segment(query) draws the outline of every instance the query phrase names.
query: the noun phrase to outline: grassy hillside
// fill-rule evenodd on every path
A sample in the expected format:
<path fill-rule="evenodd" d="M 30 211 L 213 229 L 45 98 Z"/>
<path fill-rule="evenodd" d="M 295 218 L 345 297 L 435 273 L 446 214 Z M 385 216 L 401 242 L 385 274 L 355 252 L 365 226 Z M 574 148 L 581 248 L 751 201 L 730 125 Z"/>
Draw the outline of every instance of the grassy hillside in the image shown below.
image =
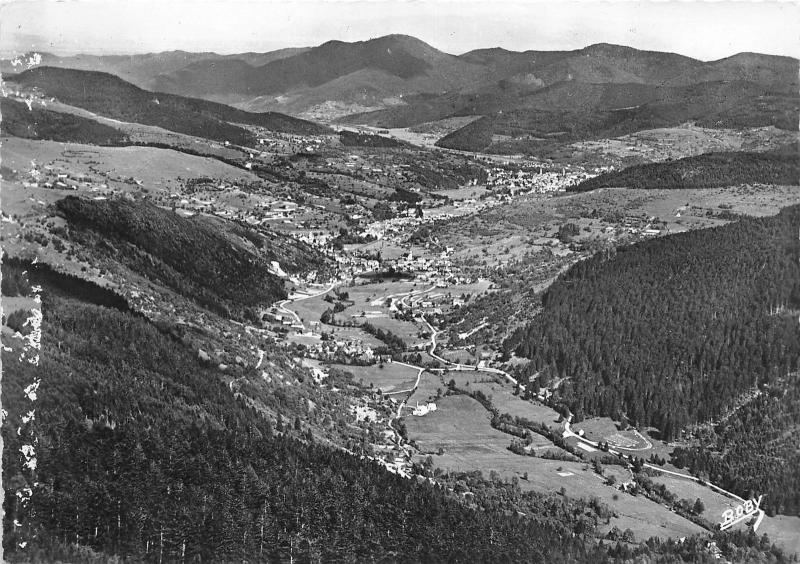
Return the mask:
<path fill-rule="evenodd" d="M 0 101 L 0 112 L 2 116 L 2 132 L 7 135 L 30 139 L 42 139 L 63 142 L 72 142 L 102 145 L 118 145 L 130 143 L 128 136 L 114 128 L 80 116 L 55 112 L 41 108 L 37 103 L 30 111 L 25 103 L 2 97 Z"/>
<path fill-rule="evenodd" d="M 621 171 L 606 173 L 569 188 L 570 191 L 580 192 L 607 187 L 620 187 L 654 189 L 662 189 L 707 188 L 748 183 L 791 185 L 800 185 L 800 154 L 795 144 L 792 150 L 781 153 L 777 152 L 761 153 L 737 152 L 710 153 L 673 161 L 632 166 Z"/>
<path fill-rule="evenodd" d="M 69 221 L 71 237 L 92 250 L 99 259 L 118 263 L 147 278 L 164 285 L 214 311 L 224 315 L 241 315 L 246 308 L 268 304 L 285 297 L 282 281 L 270 273 L 267 261 L 211 224 L 199 218 L 185 218 L 145 202 L 132 202 L 125 200 L 87 200 L 71 196 L 57 202 L 55 209 Z"/>
<path fill-rule="evenodd" d="M 254 135 L 233 123 L 255 125 L 279 132 L 306 134 L 325 133 L 328 129 L 311 122 L 276 113 L 250 113 L 214 102 L 143 90 L 112 75 L 106 73 L 47 67 L 38 67 L 24 72 L 8 79 L 26 88 L 36 88 L 66 104 L 73 105 L 113 119 L 163 127 L 171 131 L 238 144 L 252 144 L 256 140 Z"/>

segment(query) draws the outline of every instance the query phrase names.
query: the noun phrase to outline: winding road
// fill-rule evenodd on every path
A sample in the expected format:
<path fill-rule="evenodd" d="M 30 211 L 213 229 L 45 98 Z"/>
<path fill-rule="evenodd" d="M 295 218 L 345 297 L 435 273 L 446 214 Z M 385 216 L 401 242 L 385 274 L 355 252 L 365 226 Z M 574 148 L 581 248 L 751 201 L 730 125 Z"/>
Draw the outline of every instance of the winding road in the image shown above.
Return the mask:
<path fill-rule="evenodd" d="M 659 466 L 653 465 L 645 462 L 642 466 L 667 474 L 681 478 L 688 479 L 706 486 L 728 497 L 744 503 L 744 499 L 737 495 L 711 483 L 689 474 L 685 474 L 665 469 Z M 599 449 L 599 443 L 588 439 L 575 433 L 571 428 L 571 423 L 565 420 L 563 438 L 574 437 L 579 441 L 598 449 Z M 626 454 L 614 449 L 610 448 L 607 450 L 611 454 L 617 455 L 627 459 L 631 458 L 631 455 Z"/>
<path fill-rule="evenodd" d="M 315 294 L 306 294 L 292 298 L 291 296 L 285 300 L 281 301 L 276 304 L 276 308 L 280 311 L 293 317 L 297 323 L 303 325 L 302 321 L 296 312 L 286 307 L 286 304 L 322 296 L 333 290 L 338 285 L 335 282 L 330 284 L 328 288 Z"/>
<path fill-rule="evenodd" d="M 418 317 L 416 320 L 426 325 L 431 333 L 430 349 L 428 351 L 429 355 L 447 366 L 449 370 L 458 371 L 475 371 L 492 373 L 502 375 L 514 385 L 518 385 L 518 381 L 508 373 L 500 369 L 489 367 L 479 367 L 475 365 L 469 365 L 452 362 L 436 354 L 435 352 L 437 345 L 436 337 L 439 332 L 423 317 Z M 521 389 L 524 391 L 524 387 Z"/>

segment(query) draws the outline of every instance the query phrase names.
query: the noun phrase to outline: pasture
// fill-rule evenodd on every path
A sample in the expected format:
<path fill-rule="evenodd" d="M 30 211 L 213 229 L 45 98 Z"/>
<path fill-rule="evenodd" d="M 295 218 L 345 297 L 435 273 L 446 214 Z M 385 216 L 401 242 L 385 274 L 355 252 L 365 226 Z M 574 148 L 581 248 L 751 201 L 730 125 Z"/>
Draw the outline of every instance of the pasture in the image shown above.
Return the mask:
<path fill-rule="evenodd" d="M 651 478 L 654 483 L 663 484 L 680 499 L 687 499 L 693 502 L 698 498 L 703 502 L 705 509 L 701 515 L 712 523 L 722 522 L 722 513 L 727 509 L 737 506 L 739 502 L 694 481 L 673 476 L 663 474 L 660 476 Z M 783 547 L 786 552 L 800 554 L 800 517 L 779 515 L 774 517 L 765 516 L 757 531 L 759 535 L 766 533 L 772 541 Z M 747 522 L 735 526 L 735 528 L 746 530 Z"/>
<path fill-rule="evenodd" d="M 407 404 L 409 411 L 403 415 L 409 415 L 405 420 L 407 424 L 411 420 L 419 420 L 419 417 L 410 416 L 410 408 L 413 408 L 417 403 L 421 404 L 436 400 L 437 404 L 443 399 L 437 400 L 435 399 L 440 389 L 444 394 L 445 387 L 442 383 L 441 379 L 439 375 L 427 371 L 422 374 L 418 388 L 414 392 L 408 399 Z"/>
<path fill-rule="evenodd" d="M 446 396 L 437 403 L 438 410 L 421 417 L 408 417 L 404 419 L 410 438 L 415 440 L 423 453 L 418 460 L 442 448 L 443 455 L 432 454 L 434 465 L 446 471 L 482 471 L 486 477 L 493 469 L 505 481 L 517 476 L 522 490 L 557 491 L 563 487 L 566 495 L 578 498 L 597 497 L 619 514 L 606 527 L 630 528 L 639 540 L 652 536 L 667 537 L 683 536 L 703 531 L 700 527 L 641 496 L 632 497 L 604 484 L 604 478 L 592 472 L 588 464 L 550 460 L 527 456 L 515 455 L 506 449 L 513 437 L 492 428 L 489 423 L 489 414 L 480 403 L 464 395 Z"/>
<path fill-rule="evenodd" d="M 362 366 L 335 364 L 330 365 L 331 368 L 337 368 L 352 373 L 356 381 L 364 385 L 378 389 L 386 393 L 390 393 L 402 390 L 407 390 L 412 388 L 415 382 L 418 371 L 410 367 L 395 363 L 385 363 L 382 368 L 378 365 Z"/>

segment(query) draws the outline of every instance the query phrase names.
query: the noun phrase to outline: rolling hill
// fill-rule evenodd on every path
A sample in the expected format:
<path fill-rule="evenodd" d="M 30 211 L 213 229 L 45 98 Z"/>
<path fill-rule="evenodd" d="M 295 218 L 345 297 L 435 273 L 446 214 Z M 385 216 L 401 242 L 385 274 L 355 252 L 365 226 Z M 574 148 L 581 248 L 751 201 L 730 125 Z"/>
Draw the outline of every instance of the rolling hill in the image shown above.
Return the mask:
<path fill-rule="evenodd" d="M 542 148 L 535 138 L 559 133 L 557 142 L 632 132 L 650 127 L 671 126 L 690 121 L 712 127 L 749 127 L 771 125 L 796 131 L 800 114 L 798 61 L 794 58 L 743 52 L 717 61 L 702 61 L 674 53 L 655 52 L 602 43 L 571 51 L 510 51 L 498 48 L 480 49 L 457 56 L 447 54 L 415 38 L 402 35 L 391 35 L 358 42 L 329 41 L 313 48 L 223 56 L 210 53 L 193 54 L 178 52 L 135 56 L 126 59 L 82 56 L 62 59 L 45 56 L 43 62 L 113 72 L 155 91 L 227 103 L 249 111 L 270 111 L 384 127 L 408 127 L 445 118 L 472 115 L 486 116 L 484 144 L 468 137 L 474 128 L 442 139 L 442 147 L 471 150 L 537 152 Z M 250 123 L 241 116 L 226 121 Z"/>
<path fill-rule="evenodd" d="M 450 108 L 457 108 L 449 115 L 468 115 L 483 114 L 485 118 L 443 137 L 437 144 L 442 147 L 460 150 L 498 152 L 537 152 L 555 143 L 622 135 L 637 131 L 694 122 L 701 126 L 716 128 L 741 128 L 770 126 L 796 131 L 800 114 L 800 97 L 792 93 L 776 91 L 767 86 L 745 81 L 718 81 L 679 86 L 657 86 L 637 84 L 601 84 L 562 82 L 534 91 L 525 91 L 517 87 L 502 93 L 489 91 L 448 104 Z M 381 111 L 358 119 L 386 127 Z M 501 144 L 493 145 L 496 135 L 511 137 L 511 151 L 508 138 Z M 475 138 L 476 129 L 484 130 L 479 140 Z M 427 102 L 426 111 L 429 116 L 431 103 Z M 446 106 L 439 115 L 447 114 L 449 110 Z"/>
<path fill-rule="evenodd" d="M 379 101 L 381 97 L 396 96 L 414 92 L 440 92 L 469 85 L 486 73 L 485 68 L 442 52 L 414 38 L 400 35 L 392 35 L 367 41 L 351 43 L 331 41 L 290 57 L 279 59 L 254 68 L 246 68 L 241 65 L 224 69 L 196 65 L 192 68 L 185 68 L 182 72 L 162 75 L 156 78 L 155 85 L 158 89 L 175 93 L 202 96 L 212 94 L 211 85 L 216 85 L 213 95 L 227 94 L 251 97 L 289 95 L 300 90 L 310 90 L 346 77 L 350 80 L 366 72 L 376 72 L 380 79 L 373 82 L 374 92 L 368 94 L 371 102 Z M 221 73 L 228 78 L 223 85 L 215 78 Z"/>
<path fill-rule="evenodd" d="M 107 72 L 115 75 L 144 89 L 152 90 L 155 77 L 179 71 L 185 67 L 193 65 L 214 65 L 218 63 L 230 63 L 235 65 L 239 62 L 254 66 L 262 65 L 274 60 L 294 55 L 303 52 L 306 48 L 288 48 L 264 53 L 245 53 L 230 55 L 224 55 L 208 52 L 188 52 L 180 50 L 154 53 L 127 55 L 100 55 L 80 54 L 72 56 L 60 56 L 49 53 L 37 53 L 41 58 L 37 66 L 43 66 Z M 15 74 L 28 67 L 12 64 L 10 59 L 0 60 L 0 73 L 5 74 Z M 19 58 L 23 61 L 32 61 L 33 53 L 27 53 Z"/>
<path fill-rule="evenodd" d="M 255 135 L 245 129 L 233 124 L 249 124 L 284 133 L 314 134 L 327 132 L 327 128 L 307 121 L 277 113 L 251 113 L 214 102 L 143 90 L 113 75 L 101 72 L 47 67 L 38 67 L 6 79 L 24 89 L 35 89 L 66 104 L 72 105 L 103 116 L 119 120 L 163 127 L 171 131 L 239 144 L 249 144 L 255 142 Z"/>

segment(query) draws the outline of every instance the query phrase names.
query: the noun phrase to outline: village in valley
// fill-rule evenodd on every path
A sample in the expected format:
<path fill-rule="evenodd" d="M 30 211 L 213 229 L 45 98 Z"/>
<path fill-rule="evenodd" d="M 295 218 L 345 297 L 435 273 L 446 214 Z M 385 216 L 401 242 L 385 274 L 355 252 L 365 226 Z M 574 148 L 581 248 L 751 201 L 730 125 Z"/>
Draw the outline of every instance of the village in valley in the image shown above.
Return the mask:
<path fill-rule="evenodd" d="M 549 285 L 572 265 L 597 253 L 613 253 L 618 245 L 729 222 L 735 214 L 764 204 L 759 187 L 743 186 L 724 189 L 638 192 L 614 189 L 577 194 L 567 189 L 615 168 L 562 162 L 519 155 L 514 157 L 418 147 L 366 126 L 343 135 L 342 130 L 312 135 L 284 134 L 253 127 L 259 138 L 255 147 L 180 138 L 179 142 L 203 147 L 206 157 L 177 153 L 169 159 L 145 144 L 119 149 L 40 141 L 34 157 L 31 141 L 12 137 L 4 142 L 4 178 L 12 184 L 3 214 L 4 240 L 13 242 L 52 241 L 40 254 L 67 272 L 80 273 L 122 294 L 137 311 L 154 319 L 176 319 L 180 326 L 206 335 L 197 347 L 199 358 L 229 374 L 229 389 L 241 395 L 248 385 L 236 372 L 253 371 L 270 390 L 301 387 L 312 414 L 321 401 L 336 405 L 337 418 L 325 417 L 317 438 L 375 461 L 403 477 L 431 480 L 446 471 L 493 472 L 502 480 L 517 480 L 523 489 L 548 489 L 581 498 L 599 496 L 617 515 L 611 525 L 639 539 L 662 533 L 682 537 L 702 530 L 683 501 L 700 499 L 715 512 L 730 507 L 731 498 L 674 469 L 661 473 L 669 445 L 654 440 L 645 429 L 621 428 L 608 417 L 590 418 L 571 428 L 571 416 L 550 401 L 559 379 L 529 390 L 514 378 L 525 361 L 501 349 L 504 340 L 523 324 Z M 283 281 L 289 298 L 253 312 L 248 323 L 227 322 L 169 294 L 153 290 L 144 280 L 126 278 L 96 264 L 76 246 L 63 242 L 64 220 L 36 218 L 54 201 L 72 193 L 97 201 L 121 199 L 147 202 L 185 218 L 226 222 L 269 237 L 275 234 L 314 250 L 328 262 L 295 273 L 281 256 L 272 257 L 269 272 Z M 647 465 L 660 486 L 680 492 L 672 504 L 660 504 L 633 479 L 630 462 Z M 295 379 L 273 375 L 263 349 L 268 343 L 286 350 Z M 35 105 L 58 105 L 32 91 L 10 93 Z M 792 189 L 776 187 L 770 210 L 792 199 Z M 241 231 L 235 235 L 256 248 L 262 243 Z M 658 525 L 640 516 L 656 513 Z"/>

